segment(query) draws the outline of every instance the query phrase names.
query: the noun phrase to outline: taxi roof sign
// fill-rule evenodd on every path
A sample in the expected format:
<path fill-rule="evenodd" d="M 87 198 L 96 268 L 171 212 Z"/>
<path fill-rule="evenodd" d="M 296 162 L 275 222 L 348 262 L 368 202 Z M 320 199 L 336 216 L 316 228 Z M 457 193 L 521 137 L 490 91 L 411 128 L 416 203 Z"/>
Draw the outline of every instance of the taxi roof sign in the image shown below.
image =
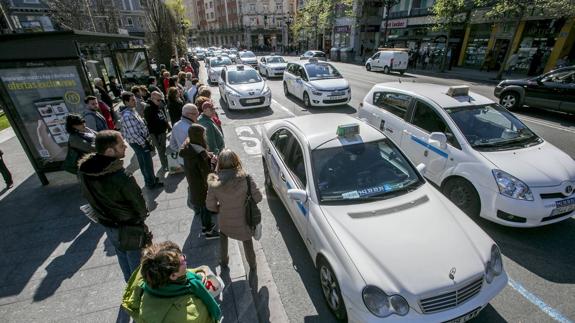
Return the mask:
<path fill-rule="evenodd" d="M 315 57 L 311 57 L 310 59 L 309 57 L 309 62 L 312 63 L 318 63 L 318 59 Z"/>
<path fill-rule="evenodd" d="M 352 124 L 340 125 L 339 125 L 336 132 L 337 136 L 342 137 L 349 137 L 360 134 L 360 129 L 359 124 L 355 123 Z"/>
<path fill-rule="evenodd" d="M 469 94 L 469 86 L 463 85 L 459 86 L 452 86 L 448 88 L 447 95 L 452 97 L 463 96 L 468 96 Z"/>

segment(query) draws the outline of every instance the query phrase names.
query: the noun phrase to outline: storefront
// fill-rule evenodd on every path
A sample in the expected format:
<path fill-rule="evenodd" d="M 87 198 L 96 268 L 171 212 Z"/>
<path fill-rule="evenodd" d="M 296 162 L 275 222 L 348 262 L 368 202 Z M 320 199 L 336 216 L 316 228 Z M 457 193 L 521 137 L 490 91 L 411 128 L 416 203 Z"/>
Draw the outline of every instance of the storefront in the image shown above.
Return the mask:
<path fill-rule="evenodd" d="M 335 26 L 334 29 L 334 47 L 339 48 L 344 48 L 349 47 L 351 46 L 350 39 L 351 27 L 348 25 L 344 26 Z"/>
<path fill-rule="evenodd" d="M 486 23 L 482 24 L 474 24 L 470 26 L 470 30 L 463 63 L 463 66 L 472 67 L 480 67 L 483 63 L 485 57 L 487 53 L 488 49 L 489 40 L 491 35 L 492 28 L 490 23 Z"/>
<path fill-rule="evenodd" d="M 556 42 L 556 37 L 566 21 L 559 19 L 548 19 L 546 20 L 540 20 L 526 21 L 521 38 L 520 44 L 517 52 L 519 56 L 518 64 L 516 66 L 516 71 L 524 73 L 527 73 L 533 60 L 534 55 L 542 55 L 538 62 L 535 62 L 534 73 L 538 74 L 542 73 Z M 539 48 L 540 53 L 536 54 Z"/>

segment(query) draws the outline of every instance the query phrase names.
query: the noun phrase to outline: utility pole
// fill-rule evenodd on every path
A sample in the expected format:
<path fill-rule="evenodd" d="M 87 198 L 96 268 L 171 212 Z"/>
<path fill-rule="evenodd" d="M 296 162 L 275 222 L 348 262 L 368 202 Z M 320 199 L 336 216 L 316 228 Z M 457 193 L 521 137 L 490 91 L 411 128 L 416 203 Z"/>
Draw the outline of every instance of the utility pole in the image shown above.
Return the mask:
<path fill-rule="evenodd" d="M 383 0 L 383 3 L 386 10 L 385 16 L 384 33 L 384 37 L 383 41 L 384 47 L 388 47 L 387 41 L 388 37 L 388 24 L 389 14 L 392 7 L 396 5 L 401 1 L 398 0 Z"/>

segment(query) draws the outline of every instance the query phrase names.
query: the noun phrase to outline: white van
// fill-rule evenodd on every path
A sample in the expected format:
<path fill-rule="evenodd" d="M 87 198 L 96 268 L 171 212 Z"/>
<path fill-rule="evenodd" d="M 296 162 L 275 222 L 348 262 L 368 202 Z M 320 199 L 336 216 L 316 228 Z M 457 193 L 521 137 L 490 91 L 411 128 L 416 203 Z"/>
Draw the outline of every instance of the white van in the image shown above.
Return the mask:
<path fill-rule="evenodd" d="M 404 51 L 392 50 L 380 50 L 367 60 L 365 64 L 366 69 L 369 71 L 383 70 L 384 73 L 388 74 L 392 71 L 398 71 L 402 76 L 407 69 L 409 56 L 408 53 Z"/>

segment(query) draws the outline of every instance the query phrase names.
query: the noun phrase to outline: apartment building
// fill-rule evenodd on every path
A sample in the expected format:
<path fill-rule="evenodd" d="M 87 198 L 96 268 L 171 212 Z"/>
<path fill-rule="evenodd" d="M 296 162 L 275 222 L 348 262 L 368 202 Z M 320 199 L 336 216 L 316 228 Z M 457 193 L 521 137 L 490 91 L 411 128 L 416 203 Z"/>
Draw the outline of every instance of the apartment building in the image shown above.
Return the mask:
<path fill-rule="evenodd" d="M 48 13 L 48 7 L 43 1 L 37 0 L 12 0 L 8 1 L 0 1 L 0 33 L 40 32 L 54 31 L 56 29 Z"/>

